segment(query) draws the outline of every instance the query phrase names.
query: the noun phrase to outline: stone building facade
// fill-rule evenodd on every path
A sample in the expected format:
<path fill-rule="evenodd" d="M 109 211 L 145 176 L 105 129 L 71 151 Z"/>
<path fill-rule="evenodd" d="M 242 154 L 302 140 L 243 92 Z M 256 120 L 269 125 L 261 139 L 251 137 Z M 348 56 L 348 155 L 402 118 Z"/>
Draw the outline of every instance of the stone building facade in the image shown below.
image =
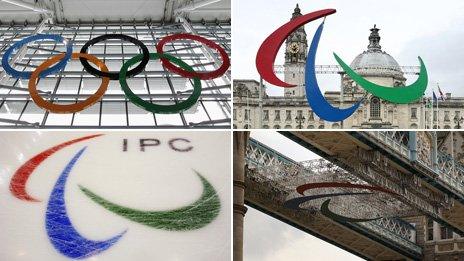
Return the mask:
<path fill-rule="evenodd" d="M 455 233 L 450 229 L 424 216 L 405 218 L 404 219 L 413 224 L 416 229 L 416 242 L 423 247 L 425 261 L 459 261 L 464 260 L 464 238 Z M 459 182 L 463 183 L 464 165 L 464 133 L 460 132 L 437 132 L 437 144 L 439 157 L 447 157 L 449 160 L 454 159 L 456 165 L 453 177 Z M 418 159 L 425 162 L 430 162 L 433 139 L 431 132 L 418 132 L 418 147 L 422 149 L 418 153 Z"/>
<path fill-rule="evenodd" d="M 362 104 L 354 114 L 342 122 L 327 122 L 318 118 L 309 107 L 305 96 L 304 77 L 304 70 L 308 46 L 306 34 L 303 26 L 288 37 L 285 44 L 284 81 L 298 86 L 293 88 L 285 88 L 284 95 L 279 97 L 267 95 L 265 86 L 253 79 L 236 79 L 233 84 L 234 106 L 234 128 L 245 129 L 255 128 L 288 129 L 324 129 L 349 128 L 360 129 L 377 128 L 424 129 L 428 128 L 457 129 L 463 125 L 464 117 L 464 98 L 456 98 L 447 93 L 444 101 L 440 99 L 438 103 L 438 110 L 430 108 L 430 98 L 422 98 L 415 102 L 407 104 L 393 104 L 367 93 L 349 77 L 341 74 L 341 91 L 325 92 L 325 98 L 335 107 L 347 108 L 364 97 Z M 405 85 L 406 79 L 401 68 L 394 58 L 383 50 L 380 44 L 379 29 L 375 26 L 370 30 L 369 43 L 367 50 L 357 56 L 350 65 L 353 70 L 367 80 L 382 85 L 396 87 Z M 292 15 L 292 19 L 301 15 L 301 9 L 297 6 Z"/>

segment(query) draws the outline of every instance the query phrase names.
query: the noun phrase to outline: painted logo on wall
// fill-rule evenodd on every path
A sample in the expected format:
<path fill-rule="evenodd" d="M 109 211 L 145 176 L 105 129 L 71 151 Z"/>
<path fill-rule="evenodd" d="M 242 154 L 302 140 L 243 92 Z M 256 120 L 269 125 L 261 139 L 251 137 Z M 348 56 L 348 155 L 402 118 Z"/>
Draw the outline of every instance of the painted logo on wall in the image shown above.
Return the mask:
<path fill-rule="evenodd" d="M 347 192 L 324 194 L 320 194 L 305 196 L 304 192 L 308 190 L 322 188 L 341 188 L 360 189 L 372 191 L 376 191 L 390 194 L 394 195 L 397 194 L 387 189 L 382 188 L 382 187 L 342 182 L 322 182 L 318 183 L 310 183 L 302 185 L 297 187 L 296 190 L 302 196 L 288 200 L 284 203 L 284 207 L 296 210 L 306 210 L 300 207 L 300 205 L 306 202 L 313 200 L 325 198 L 329 198 L 322 203 L 320 209 L 321 213 L 325 216 L 336 221 L 341 222 L 354 222 L 352 223 L 360 222 L 364 222 L 376 220 L 383 217 L 371 218 L 356 218 L 344 216 L 338 214 L 330 210 L 329 206 L 331 201 L 330 197 L 344 197 L 358 195 L 368 195 L 373 193 L 371 192 Z"/>
<path fill-rule="evenodd" d="M 73 113 L 81 111 L 93 105 L 102 98 L 108 87 L 110 80 L 118 80 L 125 95 L 134 104 L 150 112 L 169 114 L 182 112 L 192 107 L 198 100 L 202 92 L 201 80 L 208 80 L 220 77 L 230 68 L 230 60 L 226 51 L 219 45 L 212 41 L 200 36 L 186 33 L 181 33 L 162 37 L 156 45 L 156 52 L 150 53 L 146 45 L 140 40 L 124 34 L 106 34 L 90 39 L 82 48 L 79 53 L 73 53 L 71 40 L 66 39 L 59 35 L 47 34 L 38 34 L 27 37 L 15 43 L 6 50 L 2 58 L 2 66 L 9 75 L 16 78 L 29 79 L 28 87 L 31 98 L 38 106 L 48 111 L 56 113 Z M 162 65 L 169 71 L 193 80 L 193 92 L 188 98 L 171 105 L 161 105 L 145 101 L 133 92 L 128 85 L 126 79 L 137 75 L 143 72 L 150 59 L 155 60 L 161 60 Z M 102 83 L 96 92 L 85 100 L 70 104 L 57 104 L 52 101 L 48 101 L 41 97 L 36 87 L 39 78 L 43 78 L 48 75 L 58 73 L 64 68 L 70 59 L 79 59 L 84 69 L 89 73 L 102 79 Z M 186 39 L 196 41 L 216 50 L 221 56 L 222 64 L 218 69 L 208 72 L 195 72 L 192 66 L 173 56 L 163 52 L 163 46 L 172 41 Z M 46 40 L 60 42 L 66 45 L 66 52 L 52 57 L 42 63 L 32 72 L 15 70 L 8 62 L 14 51 L 31 42 Z M 117 39 L 132 43 L 141 49 L 142 53 L 135 56 L 124 63 L 119 72 L 109 72 L 105 63 L 93 55 L 87 53 L 90 46 L 111 39 Z M 95 64 L 99 69 L 90 66 L 89 61 Z M 133 69 L 132 67 L 138 63 Z"/>
<path fill-rule="evenodd" d="M 221 206 L 219 197 L 215 189 L 206 178 L 196 171 L 193 171 L 202 182 L 203 190 L 200 198 L 188 205 L 175 209 L 163 211 L 149 211 L 132 208 L 115 203 L 99 195 L 83 185 L 79 185 L 80 190 L 92 201 L 111 212 L 126 219 L 151 228 L 173 231 L 185 231 L 199 229 L 209 224 L 218 216 Z M 70 160 L 62 171 L 50 194 L 45 215 L 45 225 L 48 237 L 55 249 L 68 258 L 78 259 L 87 258 L 98 254 L 108 249 L 118 242 L 130 230 L 124 229 L 118 234 L 105 240 L 97 241 L 86 238 L 77 231 L 69 217 L 65 200 L 65 194 L 68 178 L 72 173 L 74 167 L 79 163 L 79 159 L 84 156 L 87 147 L 82 147 Z M 101 136 L 97 134 L 71 140 L 52 147 L 34 156 L 17 169 L 10 182 L 10 192 L 18 199 L 32 203 L 41 201 L 28 193 L 26 187 L 28 181 L 36 168 L 55 153 L 71 145 Z M 180 152 L 189 152 L 193 146 L 180 146 L 178 142 L 189 143 L 189 140 L 182 138 L 173 138 L 168 143 L 171 149 Z M 146 146 L 160 146 L 159 140 L 153 139 L 140 139 L 140 150 L 144 151 Z M 124 138 L 123 151 L 127 151 L 127 140 Z"/>
<path fill-rule="evenodd" d="M 275 74 L 273 67 L 279 48 L 292 32 L 305 24 L 320 18 L 326 17 L 335 13 L 336 9 L 324 9 L 300 16 L 281 26 L 264 40 L 257 53 L 256 60 L 256 68 L 263 79 L 273 85 L 286 88 L 296 87 L 296 85 L 290 84 L 279 79 Z M 315 67 L 315 59 L 318 46 L 324 25 L 323 21 L 319 26 L 314 36 L 309 49 L 306 62 L 305 73 L 305 79 L 306 97 L 309 105 L 312 109 L 321 119 L 332 122 L 341 121 L 349 117 L 357 110 L 361 103 L 362 99 L 358 101 L 349 108 L 342 109 L 334 107 L 326 100 L 321 91 L 317 81 Z M 407 86 L 394 88 L 386 86 L 381 86 L 366 80 L 351 69 L 338 55 L 334 53 L 334 57 L 344 71 L 351 79 L 368 92 L 376 96 L 393 103 L 403 104 L 415 101 L 424 95 L 426 89 L 428 84 L 428 75 L 425 65 L 420 57 L 418 57 L 420 64 L 420 71 L 418 79 L 412 84 Z"/>

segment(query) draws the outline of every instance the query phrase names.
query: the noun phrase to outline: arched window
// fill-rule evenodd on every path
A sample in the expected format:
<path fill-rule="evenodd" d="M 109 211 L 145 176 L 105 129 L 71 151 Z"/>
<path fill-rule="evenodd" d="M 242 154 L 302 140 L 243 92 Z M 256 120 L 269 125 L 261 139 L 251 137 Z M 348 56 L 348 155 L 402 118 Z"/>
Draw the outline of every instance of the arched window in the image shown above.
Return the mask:
<path fill-rule="evenodd" d="M 314 125 L 310 125 L 306 128 L 310 129 L 314 129 L 316 127 Z"/>
<path fill-rule="evenodd" d="M 263 129 L 269 129 L 269 126 L 267 125 L 263 125 Z"/>
<path fill-rule="evenodd" d="M 411 123 L 410 129 L 417 129 L 418 127 L 418 125 L 414 123 L 412 125 Z"/>
<path fill-rule="evenodd" d="M 333 123 L 335 124 L 332 124 L 332 128 L 335 129 L 339 129 L 340 127 L 341 126 L 337 123 Z"/>
<path fill-rule="evenodd" d="M 370 118 L 380 118 L 380 99 L 377 97 L 373 97 L 371 98 L 370 107 Z"/>
<path fill-rule="evenodd" d="M 324 129 L 325 128 L 324 125 L 320 125 L 318 128 L 320 129 Z"/>
<path fill-rule="evenodd" d="M 249 125 L 247 124 L 245 124 L 244 127 L 244 129 L 249 129 Z"/>
<path fill-rule="evenodd" d="M 446 126 L 445 124 L 444 129 L 451 129 L 451 126 L 447 125 Z"/>
<path fill-rule="evenodd" d="M 272 128 L 276 129 L 280 129 L 280 125 L 274 125 L 274 127 Z"/>
<path fill-rule="evenodd" d="M 287 125 L 286 124 L 285 129 L 292 129 L 292 126 L 291 125 Z"/>

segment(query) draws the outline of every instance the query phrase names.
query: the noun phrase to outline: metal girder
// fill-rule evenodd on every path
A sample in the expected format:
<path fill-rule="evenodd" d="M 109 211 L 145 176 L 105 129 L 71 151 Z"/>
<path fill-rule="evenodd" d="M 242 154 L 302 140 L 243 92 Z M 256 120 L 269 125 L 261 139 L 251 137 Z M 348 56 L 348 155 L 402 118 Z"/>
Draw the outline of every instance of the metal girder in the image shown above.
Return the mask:
<path fill-rule="evenodd" d="M 191 1 L 186 1 L 186 3 L 185 4 L 180 6 L 174 10 L 174 13 L 177 14 L 184 12 L 190 12 L 209 5 L 212 4 L 222 1 L 223 0 L 200 0 L 194 1 L 196 0 L 189 0 Z"/>
<path fill-rule="evenodd" d="M 82 128 L 83 124 L 92 128 L 215 128 L 230 128 L 231 106 L 230 85 L 220 80 L 202 81 L 202 94 L 195 106 L 185 112 L 169 115 L 164 115 L 145 112 L 126 100 L 121 89 L 110 86 L 100 102 L 82 112 L 72 114 L 72 120 L 68 121 L 67 115 L 57 115 L 38 108 L 26 93 L 28 81 L 4 78 L 4 82 L 0 83 L 0 117 L 13 121 L 40 122 L 38 128 Z M 184 31 L 181 23 L 164 24 L 147 21 L 137 22 L 126 22 L 55 24 L 46 23 L 42 33 L 59 34 L 73 41 L 75 50 L 79 48 L 90 38 L 100 34 L 114 31 L 134 35 L 150 48 L 163 36 Z M 129 85 L 137 95 L 148 101 L 165 103 L 174 99 L 183 100 L 192 93 L 192 81 L 167 71 L 158 63 L 150 63 L 146 70 L 129 81 Z M 76 102 L 89 96 L 87 89 L 99 86 L 99 79 L 83 71 L 78 63 L 73 61 L 58 75 L 51 75 L 40 80 L 38 87 L 44 98 L 53 97 L 53 103 Z M 23 57 L 14 63 L 17 69 L 32 70 L 49 57 L 62 51 L 62 45 L 46 40 L 29 44 Z M 198 52 L 199 45 L 189 41 L 176 41 L 165 46 L 166 51 L 194 66 L 196 71 L 204 71 L 213 64 L 205 55 Z M 112 71 L 128 57 L 137 54 L 132 43 L 107 41 L 96 45 L 91 52 L 99 54 Z M 192 26 L 199 34 L 220 44 L 230 53 L 230 23 L 193 23 Z M 34 25 L 11 25 L 0 25 L 0 55 L 14 42 L 38 30 Z M 11 128 L 13 123 L 0 122 L 0 128 Z M 117 121 L 120 113 L 125 125 L 119 126 Z M 32 125 L 14 125 L 15 128 L 25 128 Z M 56 85 L 54 80 L 58 76 L 62 79 Z M 63 119 L 63 124 L 59 124 L 58 118 Z"/>
<path fill-rule="evenodd" d="M 247 168 L 251 171 L 249 178 L 259 183 L 268 184 L 277 190 L 276 198 L 281 198 L 278 195 L 289 193 L 289 190 L 294 189 L 296 185 L 302 182 L 308 182 L 316 175 L 324 176 L 332 180 L 331 174 L 344 176 L 341 169 L 334 165 L 324 160 L 316 160 L 300 164 L 277 152 L 271 148 L 255 140 L 250 139 L 248 145 L 246 155 Z M 354 225 L 352 228 L 369 234 L 373 238 L 380 237 L 390 242 L 393 248 L 397 247 L 407 249 L 413 253 L 421 253 L 420 247 L 410 242 L 408 236 L 412 227 L 403 222 L 397 221 L 386 218 L 373 222 L 366 222 Z"/>
<path fill-rule="evenodd" d="M 356 132 L 344 132 L 316 133 L 316 134 L 296 132 L 280 132 L 280 133 L 301 145 L 313 151 L 337 165 L 374 185 L 385 187 L 394 191 L 399 195 L 398 199 L 409 205 L 414 207 L 437 222 L 452 229 L 455 233 L 464 234 L 464 223 L 455 223 L 453 219 L 448 219 L 442 213 L 442 211 L 447 211 L 453 207 L 453 202 L 447 199 L 449 195 L 453 196 L 450 191 L 437 191 L 435 188 L 437 183 L 429 183 L 433 187 L 422 186 L 425 184 L 429 185 L 426 179 L 426 169 L 421 169 L 407 158 L 403 155 L 395 153 L 391 146 L 384 144 L 380 145 L 376 145 L 369 140 L 369 136 Z M 334 152 L 327 146 L 332 146 L 336 136 L 340 136 L 339 141 L 343 140 L 347 147 Z M 398 183 L 390 174 L 396 175 L 400 173 L 402 182 Z M 424 194 L 424 190 L 428 190 L 430 195 Z M 353 150 L 358 150 L 358 153 L 353 153 Z M 388 162 L 391 165 L 384 165 Z M 418 180 L 421 183 L 415 184 Z M 408 177 L 411 181 L 406 181 Z M 421 188 L 422 192 L 417 189 Z"/>
<path fill-rule="evenodd" d="M 420 247 L 414 248 L 408 248 L 396 243 L 388 238 L 380 236 L 372 230 L 364 226 L 353 226 L 347 223 L 343 224 L 334 221 L 320 214 L 307 211 L 296 211 L 283 207 L 283 203 L 286 193 L 277 187 L 272 183 L 255 180 L 254 170 L 248 170 L 245 182 L 246 186 L 245 197 L 246 204 L 251 206 L 268 215 L 278 219 L 292 226 L 310 234 L 367 260 L 415 260 L 419 260 L 422 255 L 422 250 Z M 385 253 L 377 259 L 374 259 L 374 256 L 385 249 Z M 361 244 L 352 244 L 353 241 L 357 241 Z M 366 246 L 371 246 L 367 251 Z"/>
<path fill-rule="evenodd" d="M 398 67 L 371 67 L 368 69 L 375 69 L 381 72 L 383 71 L 400 70 L 405 74 L 414 75 L 418 75 L 420 71 L 420 66 L 400 66 Z M 316 65 L 315 70 L 317 74 L 338 74 L 343 75 L 345 73 L 341 66 L 337 65 Z M 283 73 L 287 71 L 295 73 L 304 73 L 306 68 L 296 67 L 299 69 L 295 70 L 294 68 L 285 68 L 285 65 L 274 65 L 274 69 L 275 73 Z"/>
<path fill-rule="evenodd" d="M 0 0 L 0 1 L 9 3 L 10 4 L 30 10 L 37 13 L 51 14 L 53 13 L 52 11 L 45 8 L 39 7 L 36 3 L 35 5 L 21 0 Z"/>

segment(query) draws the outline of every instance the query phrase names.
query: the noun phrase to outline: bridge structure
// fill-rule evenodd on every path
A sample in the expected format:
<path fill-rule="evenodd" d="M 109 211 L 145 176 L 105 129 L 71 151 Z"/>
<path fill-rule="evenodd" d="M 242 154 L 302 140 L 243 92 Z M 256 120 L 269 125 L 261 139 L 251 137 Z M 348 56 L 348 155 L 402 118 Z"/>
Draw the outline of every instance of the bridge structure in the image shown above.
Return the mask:
<path fill-rule="evenodd" d="M 249 138 L 244 155 L 244 201 L 247 205 L 299 229 L 346 250 L 367 260 L 455 260 L 461 260 L 464 256 L 464 208 L 464 166 L 454 157 L 462 151 L 450 151 L 445 141 L 455 141 L 452 132 L 407 132 L 401 131 L 379 132 L 303 132 L 279 132 L 286 137 L 320 156 L 322 158 L 303 162 L 297 162 L 260 142 Z M 360 184 L 388 190 L 392 193 L 374 192 L 366 193 L 366 189 L 338 188 L 321 188 L 303 192 L 305 196 L 323 194 L 333 192 L 339 193 L 356 192 L 356 195 L 332 198 L 330 208 L 333 212 L 349 217 L 372 219 L 364 222 L 351 222 L 334 219 L 321 213 L 320 206 L 325 199 L 315 200 L 301 204 L 301 209 L 288 208 L 284 203 L 301 195 L 297 191 L 298 187 L 305 184 L 313 184 L 323 182 Z"/>

